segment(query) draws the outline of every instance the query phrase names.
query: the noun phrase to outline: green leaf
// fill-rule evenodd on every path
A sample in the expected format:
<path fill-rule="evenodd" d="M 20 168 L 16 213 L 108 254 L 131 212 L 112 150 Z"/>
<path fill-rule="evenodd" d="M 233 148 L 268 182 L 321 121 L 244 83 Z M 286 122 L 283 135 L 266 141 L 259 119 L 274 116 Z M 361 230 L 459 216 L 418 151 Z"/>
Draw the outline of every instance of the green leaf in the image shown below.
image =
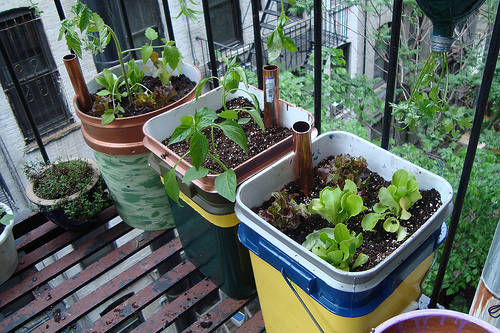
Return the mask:
<path fill-rule="evenodd" d="M 102 90 L 96 93 L 96 95 L 101 96 L 106 96 L 111 94 L 112 93 L 105 89 Z"/>
<path fill-rule="evenodd" d="M 143 45 L 141 49 L 141 54 L 143 62 L 144 63 L 146 63 L 153 53 L 153 50 L 154 52 L 153 46 L 149 45 Z"/>
<path fill-rule="evenodd" d="M 295 52 L 298 50 L 292 38 L 285 36 L 284 37 L 282 40 L 282 47 L 291 52 Z"/>
<path fill-rule="evenodd" d="M 365 264 L 368 260 L 369 259 L 368 255 L 361 253 L 360 253 L 353 264 L 351 268 L 353 269 L 362 265 Z"/>
<path fill-rule="evenodd" d="M 226 119 L 230 119 L 234 120 L 238 119 L 238 115 L 237 111 L 233 110 L 226 110 L 220 113 L 219 112 L 219 117 Z"/>
<path fill-rule="evenodd" d="M 407 228 L 400 226 L 397 231 L 397 240 L 398 242 L 403 240 L 407 235 Z"/>
<path fill-rule="evenodd" d="M 383 219 L 385 218 L 385 214 L 374 213 L 370 213 L 363 217 L 361 224 L 363 229 L 366 230 L 372 230 L 376 225 L 378 221 Z"/>
<path fill-rule="evenodd" d="M 173 168 L 167 172 L 164 177 L 164 187 L 167 194 L 170 198 L 178 204 L 180 204 L 179 201 L 179 194 L 180 190 L 179 185 L 177 181 L 175 172 L 175 168 Z"/>
<path fill-rule="evenodd" d="M 158 34 L 155 30 L 150 27 L 148 27 L 145 32 L 145 36 L 151 41 L 153 41 L 157 39 L 158 38 Z"/>
<path fill-rule="evenodd" d="M 190 140 L 190 152 L 192 163 L 198 170 L 205 159 L 208 153 L 209 145 L 208 139 L 202 134 L 198 131 L 194 131 L 194 132 Z"/>
<path fill-rule="evenodd" d="M 400 226 L 399 221 L 395 218 L 393 217 L 389 217 L 384 221 L 383 226 L 384 230 L 388 232 L 394 233 L 398 230 Z"/>
<path fill-rule="evenodd" d="M 237 178 L 235 173 L 233 169 L 228 169 L 228 170 L 218 175 L 215 180 L 215 186 L 218 194 L 225 198 L 231 202 L 235 202 L 237 183 Z"/>
<path fill-rule="evenodd" d="M 113 109 L 109 109 L 105 111 L 105 112 L 102 116 L 101 121 L 101 125 L 104 126 L 112 122 L 115 118 L 114 110 Z"/>
<path fill-rule="evenodd" d="M 341 250 L 337 250 L 331 252 L 326 255 L 326 259 L 325 260 L 329 263 L 335 266 L 339 266 L 342 261 L 343 257 L 343 253 Z"/>
<path fill-rule="evenodd" d="M 198 169 L 196 169 L 196 167 L 191 167 L 193 168 L 188 169 L 185 174 L 182 180 L 183 183 L 185 183 L 202 178 L 208 175 L 210 171 L 209 169 L 202 167 Z"/>
<path fill-rule="evenodd" d="M 208 77 L 208 78 L 201 79 L 200 82 L 196 88 L 196 101 L 201 94 L 203 89 L 203 88 L 205 84 L 208 80 L 212 79 L 212 77 Z"/>
<path fill-rule="evenodd" d="M 268 60 L 270 64 L 273 61 L 278 58 L 281 53 L 282 47 L 282 41 L 280 37 L 278 32 L 276 30 L 271 33 L 271 34 L 268 39 L 267 43 L 268 53 Z"/>
<path fill-rule="evenodd" d="M 233 141 L 244 150 L 245 153 L 247 153 L 247 142 L 245 134 L 242 128 L 238 124 L 238 123 L 232 120 L 227 120 L 217 125 L 223 132 L 227 137 Z"/>

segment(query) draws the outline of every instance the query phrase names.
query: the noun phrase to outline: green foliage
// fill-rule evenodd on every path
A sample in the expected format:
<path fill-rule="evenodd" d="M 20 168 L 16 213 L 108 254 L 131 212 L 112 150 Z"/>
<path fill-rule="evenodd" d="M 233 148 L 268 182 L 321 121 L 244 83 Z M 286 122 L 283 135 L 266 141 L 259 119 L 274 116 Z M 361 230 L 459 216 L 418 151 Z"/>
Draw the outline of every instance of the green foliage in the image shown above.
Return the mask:
<path fill-rule="evenodd" d="M 384 220 L 383 225 L 384 230 L 391 233 L 397 233 L 397 241 L 401 241 L 407 236 L 407 232 L 406 228 L 400 225 L 399 220 L 408 220 L 412 215 L 407 211 L 415 202 L 422 198 L 418 188 L 418 183 L 413 173 L 407 171 L 403 169 L 396 170 L 392 177 L 392 183 L 387 188 L 381 187 L 378 194 L 379 202 L 373 208 L 374 213 L 367 214 L 362 221 L 362 226 L 364 230 L 372 230 L 380 220 Z"/>
<path fill-rule="evenodd" d="M 194 23 L 198 23 L 200 21 L 196 18 L 195 14 L 200 14 L 204 13 L 201 11 L 193 10 L 194 9 L 188 7 L 186 1 L 182 0 L 178 0 L 178 1 L 181 6 L 181 10 L 178 15 L 174 17 L 174 19 L 178 19 L 181 15 L 184 15 Z M 197 5 L 200 4 L 192 0 L 189 0 L 190 4 Z"/>
<path fill-rule="evenodd" d="M 59 209 L 63 209 L 68 218 L 77 221 L 90 218 L 113 203 L 101 175 L 92 191 L 86 191 L 87 186 L 91 181 L 93 177 L 93 172 L 91 167 L 86 161 L 79 159 L 64 161 L 58 159 L 56 163 L 47 165 L 42 162 L 29 162 L 24 164 L 23 169 L 25 176 L 30 180 L 36 180 L 34 191 L 37 196 L 44 199 L 58 200 L 56 205 L 48 207 L 44 206 L 38 207 L 42 211 L 51 211 Z M 68 201 L 67 197 L 77 193 L 81 194 L 76 198 Z"/>
<path fill-rule="evenodd" d="M 281 0 L 281 12 L 277 22 L 277 26 L 276 27 L 268 38 L 267 42 L 268 58 L 269 63 L 270 63 L 277 59 L 281 53 L 282 49 L 283 48 L 289 51 L 293 52 L 297 51 L 297 47 L 295 45 L 292 38 L 284 35 L 283 29 L 286 24 L 290 19 L 286 15 L 284 8 L 283 0 Z M 294 2 L 288 1 L 293 5 L 294 5 Z"/>
<path fill-rule="evenodd" d="M 356 215 L 366 208 L 363 204 L 363 200 L 361 196 L 357 195 L 358 191 L 355 183 L 348 179 L 346 179 L 344 187 L 342 191 L 338 185 L 335 189 L 328 186 L 321 191 L 319 198 L 312 199 L 308 207 L 309 212 L 313 214 L 318 214 L 324 218 L 333 225 L 347 221 L 351 217 Z"/>
<path fill-rule="evenodd" d="M 116 35 L 110 26 L 106 25 L 102 18 L 96 13 L 92 12 L 87 6 L 78 1 L 71 9 L 74 18 L 62 20 L 59 36 L 60 41 L 64 36 L 69 49 L 74 51 L 78 57 L 82 58 L 82 49 L 90 51 L 93 55 L 104 52 L 112 38 L 116 47 L 122 75 L 118 76 L 105 69 L 102 75 L 96 78 L 96 82 L 105 88 L 98 93 L 99 96 L 111 96 L 111 108 L 104 109 L 100 99 L 93 107 L 94 114 L 102 116 L 101 124 L 104 126 L 110 123 L 124 111 L 120 103 L 122 98 L 129 98 L 130 105 L 134 104 L 132 91 L 144 94 L 149 94 L 153 92 L 141 90 L 141 83 L 145 73 L 132 61 L 127 62 L 128 73 L 123 58 L 126 53 L 140 50 L 144 64 L 151 60 L 155 68 L 150 70 L 153 77 L 159 77 L 163 85 L 168 85 L 172 74 L 175 69 L 181 70 L 182 62 L 182 56 L 174 42 L 161 39 L 164 44 L 157 46 L 152 45 L 159 37 L 156 31 L 151 28 L 146 28 L 145 35 L 149 42 L 139 49 L 122 50 Z M 155 48 L 162 48 L 161 59 L 158 52 L 154 51 Z M 135 99 L 143 105 L 145 97 Z M 125 92 L 119 92 L 120 86 L 125 86 Z M 148 99 L 158 101 L 157 95 Z M 173 71 L 168 72 L 167 63 Z"/>
<path fill-rule="evenodd" d="M 5 213 L 7 212 L 4 210 L 6 209 L 0 208 L 0 224 L 5 225 L 9 225 L 10 223 L 10 221 L 14 219 L 14 215 Z M 0 230 L 1 231 L 1 228 Z M 1 235 L 1 232 L 0 233 Z"/>
<path fill-rule="evenodd" d="M 306 218 L 310 215 L 305 204 L 297 204 L 293 198 L 298 194 L 290 194 L 284 191 L 270 193 L 273 198 L 275 199 L 268 209 L 259 211 L 258 215 L 281 231 L 287 229 L 296 229 L 301 222 L 300 217 Z"/>
<path fill-rule="evenodd" d="M 219 158 L 214 144 L 209 150 L 209 139 L 213 143 L 215 127 L 222 130 L 223 134 L 233 141 L 247 153 L 247 141 L 241 125 L 248 122 L 250 118 L 240 117 L 242 111 L 248 114 L 255 123 L 265 130 L 257 97 L 253 94 L 246 92 L 252 100 L 254 106 L 235 109 L 228 109 L 226 99 L 229 94 L 237 92 L 241 81 L 247 89 L 248 85 L 246 73 L 240 65 L 236 63 L 236 57 L 231 61 L 224 57 L 222 59 L 228 67 L 225 76 L 221 79 L 213 77 L 202 79 L 196 90 L 196 99 L 200 95 L 204 84 L 210 79 L 218 79 L 222 86 L 222 103 L 224 110 L 218 114 L 212 109 L 204 107 L 196 111 L 194 116 L 186 115 L 181 118 L 181 124 L 174 131 L 169 141 L 169 145 L 185 140 L 189 143 L 190 149 L 165 176 L 164 182 L 167 193 L 174 202 L 179 203 L 179 186 L 175 177 L 175 168 L 180 161 L 190 154 L 193 167 L 187 171 L 183 178 L 183 183 L 207 176 L 211 172 L 216 172 L 200 166 L 207 157 L 215 161 L 224 171 L 215 178 L 215 186 L 218 194 L 232 202 L 235 201 L 237 182 L 237 178 L 234 170 L 227 168 Z M 216 120 L 225 119 L 221 122 Z"/>
<path fill-rule="evenodd" d="M 463 292 L 467 288 L 477 288 L 480 277 L 500 215 L 500 195 L 495 181 L 500 175 L 500 155 L 488 149 L 478 149 L 472 171 L 448 265 L 443 282 L 442 289 L 443 294 L 453 298 L 452 303 L 448 306 L 457 311 L 468 312 Z M 393 152 L 443 177 L 449 181 L 456 193 L 460 178 L 465 158 L 465 149 L 461 148 L 455 151 L 450 147 L 438 149 L 436 154 L 426 152 L 415 146 L 406 144 L 401 147 L 394 147 Z M 437 272 L 438 264 L 429 273 L 424 289 L 425 294 L 431 294 Z M 484 130 L 484 138 L 493 138 L 491 142 L 491 148 L 499 147 L 498 134 L 492 135 L 492 130 Z M 438 249 L 438 263 L 440 260 L 443 248 Z"/>
<path fill-rule="evenodd" d="M 333 228 L 324 228 L 316 231 L 308 235 L 302 246 L 311 251 L 322 259 L 335 267 L 345 271 L 349 271 L 366 263 L 369 259 L 367 255 L 362 253 L 359 253 L 354 263 L 352 262 L 357 248 L 362 245 L 363 239 L 361 232 L 356 236 L 354 232 L 349 231 L 345 224 L 339 223 Z"/>

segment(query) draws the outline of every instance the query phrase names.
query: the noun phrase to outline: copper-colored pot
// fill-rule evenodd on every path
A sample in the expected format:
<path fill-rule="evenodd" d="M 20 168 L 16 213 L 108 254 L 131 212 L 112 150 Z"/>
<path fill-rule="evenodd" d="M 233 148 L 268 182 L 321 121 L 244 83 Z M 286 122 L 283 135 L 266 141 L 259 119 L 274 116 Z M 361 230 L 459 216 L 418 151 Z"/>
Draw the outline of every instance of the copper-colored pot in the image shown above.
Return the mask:
<path fill-rule="evenodd" d="M 73 98 L 73 102 L 77 115 L 82 123 L 82 134 L 87 144 L 93 149 L 99 152 L 114 155 L 130 155 L 150 152 L 142 143 L 144 136 L 142 129 L 144 123 L 151 118 L 164 112 L 172 109 L 188 101 L 194 99 L 196 87 L 201 79 L 201 74 L 197 67 L 190 63 L 184 61 L 181 73 L 197 84 L 190 93 L 179 100 L 167 106 L 146 114 L 131 117 L 117 118 L 107 125 L 101 126 L 101 118 L 89 116 L 80 110 L 78 104 L 77 95 Z M 95 76 L 86 83 L 90 91 L 96 91 L 98 86 L 95 80 Z M 109 69 L 113 71 L 120 71 L 119 66 Z"/>

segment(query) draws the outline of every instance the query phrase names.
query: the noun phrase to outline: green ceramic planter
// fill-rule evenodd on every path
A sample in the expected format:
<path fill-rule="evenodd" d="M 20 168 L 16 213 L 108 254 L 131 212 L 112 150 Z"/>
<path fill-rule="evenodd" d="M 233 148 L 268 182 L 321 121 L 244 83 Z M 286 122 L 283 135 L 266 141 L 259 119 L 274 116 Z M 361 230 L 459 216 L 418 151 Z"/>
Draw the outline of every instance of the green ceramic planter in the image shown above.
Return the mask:
<path fill-rule="evenodd" d="M 169 204 L 168 199 L 159 175 L 148 166 L 148 160 L 149 153 L 134 155 L 111 155 L 94 151 L 94 155 L 101 169 L 102 175 L 115 201 L 115 205 L 118 213 L 124 222 L 135 228 L 145 230 L 158 230 L 167 229 L 175 227 Z"/>

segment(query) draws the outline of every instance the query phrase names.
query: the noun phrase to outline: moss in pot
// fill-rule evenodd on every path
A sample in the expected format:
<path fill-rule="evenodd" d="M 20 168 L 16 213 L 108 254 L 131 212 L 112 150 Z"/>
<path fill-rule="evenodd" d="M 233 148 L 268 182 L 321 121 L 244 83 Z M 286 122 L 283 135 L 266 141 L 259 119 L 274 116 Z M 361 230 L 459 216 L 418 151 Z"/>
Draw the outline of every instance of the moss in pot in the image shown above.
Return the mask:
<path fill-rule="evenodd" d="M 55 163 L 47 164 L 40 162 L 29 162 L 24 164 L 23 170 L 29 181 L 26 191 L 29 198 L 48 219 L 68 230 L 75 231 L 84 229 L 91 224 L 96 214 L 113 204 L 113 202 L 100 173 L 98 166 L 94 161 L 85 159 L 76 159 L 64 160 L 60 158 Z"/>

